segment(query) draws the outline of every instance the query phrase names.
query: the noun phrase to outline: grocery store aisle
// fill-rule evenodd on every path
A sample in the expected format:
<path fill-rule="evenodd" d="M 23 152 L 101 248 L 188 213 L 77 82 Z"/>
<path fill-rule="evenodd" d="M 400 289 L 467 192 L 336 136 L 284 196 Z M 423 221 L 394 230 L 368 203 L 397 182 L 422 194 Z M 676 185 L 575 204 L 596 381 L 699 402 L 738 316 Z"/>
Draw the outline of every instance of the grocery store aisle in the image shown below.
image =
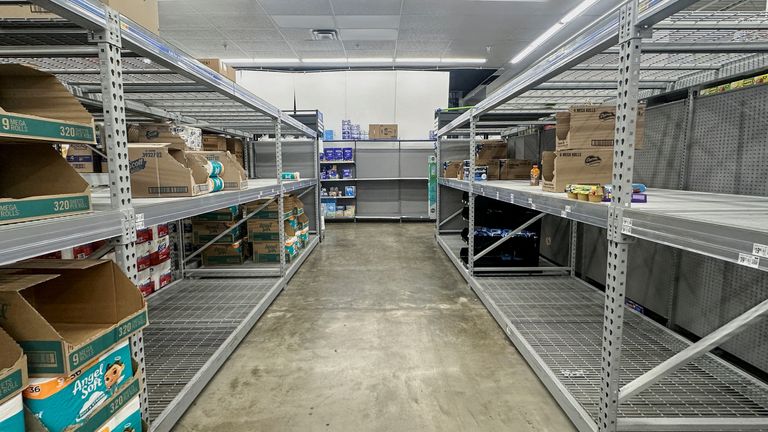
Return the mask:
<path fill-rule="evenodd" d="M 249 431 L 549 431 L 566 432 L 575 430 L 551 397 L 433 240 L 433 224 L 330 224 L 327 237 L 177 425 L 174 431 Z"/>

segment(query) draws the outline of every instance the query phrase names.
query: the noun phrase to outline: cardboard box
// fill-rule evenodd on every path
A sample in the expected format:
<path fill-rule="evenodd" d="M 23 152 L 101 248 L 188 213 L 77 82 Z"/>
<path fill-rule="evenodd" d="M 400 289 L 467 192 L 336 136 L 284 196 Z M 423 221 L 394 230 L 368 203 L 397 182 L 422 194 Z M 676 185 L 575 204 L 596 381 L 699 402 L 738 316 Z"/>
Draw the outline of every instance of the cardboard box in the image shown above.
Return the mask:
<path fill-rule="evenodd" d="M 499 159 L 499 180 L 523 180 L 530 179 L 530 172 L 534 164 L 532 161 L 511 159 Z"/>
<path fill-rule="evenodd" d="M 219 177 L 224 181 L 224 190 L 244 190 L 248 188 L 248 177 L 246 172 L 231 153 L 224 151 L 214 151 L 190 152 L 188 153 L 198 155 L 209 161 L 219 161 L 223 166 L 223 170 Z"/>
<path fill-rule="evenodd" d="M 615 135 L 616 105 L 578 105 L 570 107 L 568 111 L 556 112 L 556 151 L 601 147 L 606 148 L 613 148 Z M 638 109 L 636 140 L 635 149 L 643 149 L 644 131 L 644 122 L 645 106 L 641 104 Z"/>
<path fill-rule="evenodd" d="M 204 65 L 234 82 L 236 81 L 236 70 L 225 63 L 220 59 L 216 58 L 203 58 L 198 60 Z"/>
<path fill-rule="evenodd" d="M 373 140 L 380 139 L 397 139 L 398 135 L 398 124 L 369 124 L 369 139 Z"/>
<path fill-rule="evenodd" d="M 507 158 L 508 147 L 506 141 L 492 140 L 481 140 L 476 145 L 476 160 L 484 160 L 503 159 Z"/>
<path fill-rule="evenodd" d="M 108 399 L 89 414 L 80 425 L 68 428 L 65 432 L 126 432 L 126 429 L 107 429 L 111 423 L 126 407 L 130 406 L 137 398 L 141 391 L 141 374 L 139 365 L 134 361 L 132 361 L 132 368 L 134 375 L 117 389 Z M 24 418 L 26 425 L 26 432 L 50 432 L 29 409 L 24 409 Z M 142 421 L 142 431 L 146 432 L 150 429 Z M 127 430 L 139 431 L 135 428 Z"/>
<path fill-rule="evenodd" d="M 193 221 L 193 233 L 194 243 L 202 245 L 212 240 L 217 236 L 236 224 L 238 222 L 220 221 Z M 219 244 L 232 244 L 242 239 L 244 224 L 240 224 L 235 228 L 230 231 L 220 239 L 215 242 Z"/>
<path fill-rule="evenodd" d="M 3 156 L 3 166 L 0 170 L 0 225 L 24 221 L 50 218 L 89 212 L 92 207 L 90 186 L 61 156 L 58 152 L 48 145 L 34 145 L 0 144 L 0 152 Z"/>
<path fill-rule="evenodd" d="M 158 5 L 157 0 L 100 0 L 105 4 L 116 10 L 121 14 L 148 30 L 159 35 L 159 22 Z M 35 5 L 22 4 L 14 5 L 4 5 L 0 6 L 0 15 L 4 18 L 35 19 L 56 19 L 61 17 Z"/>
<path fill-rule="evenodd" d="M 180 126 L 167 123 L 148 123 L 144 124 L 134 124 L 129 126 L 128 131 L 128 143 L 136 143 L 171 144 L 175 147 L 184 150 L 197 151 L 202 150 L 202 131 L 198 128 L 187 126 Z"/>
<path fill-rule="evenodd" d="M 78 144 L 95 144 L 95 134 L 92 116 L 54 75 L 27 66 L 15 64 L 1 64 L 0 69 L 0 142 L 18 143 L 31 142 Z"/>
<path fill-rule="evenodd" d="M 476 180 L 480 181 L 489 180 L 499 180 L 499 160 L 476 160 Z M 470 160 L 463 160 L 463 168 L 461 178 L 465 180 L 469 178 L 469 174 Z"/>
<path fill-rule="evenodd" d="M 250 218 L 251 219 L 278 219 L 278 200 L 271 201 L 272 202 Z M 262 199 L 255 201 L 243 204 L 243 211 L 244 215 L 248 215 L 261 206 L 270 199 Z M 293 209 L 284 203 L 283 219 L 289 219 L 293 214 Z"/>
<path fill-rule="evenodd" d="M 244 158 L 245 148 L 245 144 L 241 138 L 226 138 L 226 150 L 230 152 L 235 158 L 237 160 L 241 167 L 245 168 Z"/>
<path fill-rule="evenodd" d="M 27 371 L 27 360 L 23 351 L 12 337 L 0 328 L 0 430 L 16 431 L 20 425 L 23 432 L 23 410 L 21 406 L 21 392 L 26 388 L 28 380 Z"/>
<path fill-rule="evenodd" d="M 220 135 L 211 135 L 207 134 L 202 136 L 202 151 L 227 151 L 227 137 Z"/>
<path fill-rule="evenodd" d="M 39 259 L 20 262 L 2 268 L 13 270 L 0 272 L 0 302 L 6 306 L 4 315 L 0 316 L 0 324 L 21 346 L 27 355 L 29 373 L 34 376 L 59 376 L 72 373 L 100 356 L 116 344 L 148 324 L 146 304 L 141 293 L 114 262 L 107 260 L 49 260 Z"/>
<path fill-rule="evenodd" d="M 281 249 L 285 255 L 287 262 L 291 262 L 298 254 L 300 249 L 298 247 L 298 237 L 294 237 L 287 240 L 285 245 L 281 247 L 278 241 L 257 241 L 251 243 L 253 253 L 252 258 L 254 262 L 263 263 L 272 263 L 279 262 L 280 258 L 279 254 Z"/>
<path fill-rule="evenodd" d="M 130 161 L 131 183 L 133 197 L 181 197 L 202 195 L 208 193 L 210 189 L 208 173 L 206 169 L 207 160 L 200 155 L 185 151 L 177 145 L 171 144 L 136 144 L 128 144 L 128 152 Z"/>
<path fill-rule="evenodd" d="M 250 242 L 269 241 L 279 240 L 279 223 L 277 220 L 269 219 L 255 219 L 248 221 L 248 239 Z M 296 230 L 287 219 L 284 223 L 286 239 L 296 236 Z"/>
<path fill-rule="evenodd" d="M 580 150 L 571 150 L 543 153 L 542 174 L 542 187 L 543 191 L 563 193 L 568 184 L 604 184 L 612 182 L 613 157 L 613 149 L 596 148 Z"/>
<path fill-rule="evenodd" d="M 239 219 L 241 214 L 239 205 L 229 206 L 229 207 L 206 213 L 194 216 L 191 221 L 235 221 Z"/>
<path fill-rule="evenodd" d="M 461 178 L 463 174 L 463 161 L 447 161 L 443 162 L 442 175 L 443 178 L 457 179 Z"/>
<path fill-rule="evenodd" d="M 212 267 L 224 265 L 228 265 L 243 264 L 245 256 L 242 241 L 238 241 L 230 244 L 214 244 L 205 249 L 202 253 L 202 261 L 204 266 L 208 267 Z"/>
<path fill-rule="evenodd" d="M 82 173 L 104 173 L 108 172 L 107 160 L 87 145 L 83 144 L 69 144 L 66 150 L 66 160 L 75 171 Z"/>

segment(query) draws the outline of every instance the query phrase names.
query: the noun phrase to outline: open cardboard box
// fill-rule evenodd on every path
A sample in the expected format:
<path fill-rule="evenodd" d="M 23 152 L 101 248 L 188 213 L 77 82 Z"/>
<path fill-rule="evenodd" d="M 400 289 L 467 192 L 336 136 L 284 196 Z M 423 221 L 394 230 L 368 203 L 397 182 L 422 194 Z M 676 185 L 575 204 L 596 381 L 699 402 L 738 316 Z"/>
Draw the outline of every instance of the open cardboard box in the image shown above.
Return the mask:
<path fill-rule="evenodd" d="M 207 160 L 220 162 L 223 166 L 223 171 L 220 176 L 224 183 L 224 190 L 244 190 L 248 188 L 248 177 L 246 172 L 231 153 L 227 151 L 205 151 L 201 152 L 189 152 L 200 156 Z"/>
<path fill-rule="evenodd" d="M 613 148 L 593 148 L 595 149 L 574 150 L 551 152 L 543 152 L 542 175 L 542 191 L 564 193 L 567 185 L 572 184 L 604 184 L 612 182 Z"/>
<path fill-rule="evenodd" d="M 0 405 L 6 402 L 20 393 L 27 386 L 28 380 L 26 355 L 13 338 L 0 328 Z"/>
<path fill-rule="evenodd" d="M 66 161 L 58 152 L 48 145 L 24 145 L 0 143 L 0 154 L 3 154 L 3 166 L 0 170 L 0 225 L 30 220 L 44 219 L 87 212 L 91 211 L 91 190 L 89 185 Z"/>
<path fill-rule="evenodd" d="M 91 413 L 85 421 L 78 426 L 66 428 L 66 432 L 104 432 L 103 426 L 125 406 L 141 393 L 142 386 L 141 381 L 141 372 L 139 364 L 133 359 L 134 376 L 123 384 L 121 388 L 99 406 L 96 410 Z M 25 408 L 24 413 L 25 418 L 26 432 L 50 432 L 31 411 Z M 143 432 L 149 432 L 148 424 L 142 423 Z"/>
<path fill-rule="evenodd" d="M 140 25 L 154 33 L 159 35 L 159 17 L 157 0 L 101 0 L 101 2 L 111 7 Z M 59 16 L 46 10 L 39 6 L 32 4 L 5 4 L 0 6 L 0 16 L 7 19 L 38 19 L 47 20 L 60 18 Z"/>
<path fill-rule="evenodd" d="M 580 105 L 570 106 L 569 111 L 556 112 L 556 151 L 565 150 L 596 148 L 612 148 L 614 144 L 616 113 L 616 105 L 603 104 L 605 105 Z M 635 149 L 643 149 L 645 105 L 640 104 L 638 108 Z"/>
<path fill-rule="evenodd" d="M 216 58 L 199 58 L 198 61 L 209 68 L 222 75 L 234 82 L 236 81 L 236 70 L 228 65 L 220 59 Z"/>
<path fill-rule="evenodd" d="M 201 129 L 184 125 L 177 125 L 170 123 L 141 123 L 139 124 L 131 124 L 127 131 L 129 143 L 171 144 L 183 150 L 202 150 L 202 133 Z"/>
<path fill-rule="evenodd" d="M 54 75 L 21 64 L 0 64 L 0 142 L 88 143 L 95 144 L 95 135 L 92 116 Z"/>
<path fill-rule="evenodd" d="M 194 152 L 188 152 L 184 150 L 182 145 L 166 143 L 155 144 L 143 143 L 129 143 L 128 148 L 131 177 L 131 185 L 133 197 L 184 197 L 201 195 L 209 192 L 208 173 L 206 169 L 207 160 Z"/>
<path fill-rule="evenodd" d="M 59 376 L 74 372 L 101 355 L 114 345 L 147 325 L 148 321 L 145 301 L 137 287 L 126 277 L 115 263 L 109 260 L 55 260 L 35 259 L 4 266 L 0 272 L 0 302 L 6 306 L 5 314 L 0 317 L 0 324 L 22 347 L 28 358 L 29 373 L 36 377 Z"/>

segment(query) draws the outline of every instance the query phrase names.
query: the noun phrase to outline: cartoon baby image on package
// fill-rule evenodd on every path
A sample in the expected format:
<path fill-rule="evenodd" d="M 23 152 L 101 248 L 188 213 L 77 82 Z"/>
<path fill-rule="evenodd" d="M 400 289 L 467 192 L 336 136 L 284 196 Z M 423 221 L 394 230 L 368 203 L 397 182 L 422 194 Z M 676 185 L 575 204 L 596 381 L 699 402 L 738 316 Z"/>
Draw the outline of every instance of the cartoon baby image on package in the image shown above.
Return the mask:
<path fill-rule="evenodd" d="M 120 388 L 120 384 L 133 376 L 130 347 L 126 341 L 116 346 L 110 351 L 69 376 L 53 378 L 33 378 L 23 392 L 24 402 L 27 407 L 43 424 L 50 432 L 60 432 L 68 428 L 82 423 L 99 407 L 103 404 Z"/>

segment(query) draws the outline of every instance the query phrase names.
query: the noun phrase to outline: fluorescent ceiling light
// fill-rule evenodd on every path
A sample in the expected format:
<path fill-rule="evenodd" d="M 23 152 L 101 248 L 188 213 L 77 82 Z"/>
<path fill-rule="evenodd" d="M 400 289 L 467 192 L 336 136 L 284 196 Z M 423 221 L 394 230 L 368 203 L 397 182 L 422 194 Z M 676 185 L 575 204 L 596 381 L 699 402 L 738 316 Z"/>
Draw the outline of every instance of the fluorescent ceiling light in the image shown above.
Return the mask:
<path fill-rule="evenodd" d="M 377 58 L 373 57 L 371 58 L 349 58 L 348 61 L 350 63 L 390 63 L 394 60 L 390 57 L 391 58 L 382 57 L 384 58 Z"/>
<path fill-rule="evenodd" d="M 442 59 L 438 58 L 397 58 L 394 62 L 401 63 L 440 63 Z"/>
<path fill-rule="evenodd" d="M 484 58 L 442 58 L 440 63 L 466 63 L 481 64 L 486 62 L 487 60 Z"/>
<path fill-rule="evenodd" d="M 344 58 L 306 58 L 301 60 L 304 63 L 346 63 L 348 59 Z"/>
<path fill-rule="evenodd" d="M 514 64 L 519 62 L 524 58 L 531 54 L 538 47 L 548 40 L 564 26 L 580 15 L 595 3 L 598 1 L 596 0 L 584 0 L 575 8 L 570 11 L 559 21 L 538 37 L 512 59 L 510 62 Z"/>
<path fill-rule="evenodd" d="M 265 64 L 288 63 L 299 63 L 299 59 L 295 58 L 237 58 L 233 59 L 223 59 L 222 61 L 226 63 L 237 64 Z"/>

